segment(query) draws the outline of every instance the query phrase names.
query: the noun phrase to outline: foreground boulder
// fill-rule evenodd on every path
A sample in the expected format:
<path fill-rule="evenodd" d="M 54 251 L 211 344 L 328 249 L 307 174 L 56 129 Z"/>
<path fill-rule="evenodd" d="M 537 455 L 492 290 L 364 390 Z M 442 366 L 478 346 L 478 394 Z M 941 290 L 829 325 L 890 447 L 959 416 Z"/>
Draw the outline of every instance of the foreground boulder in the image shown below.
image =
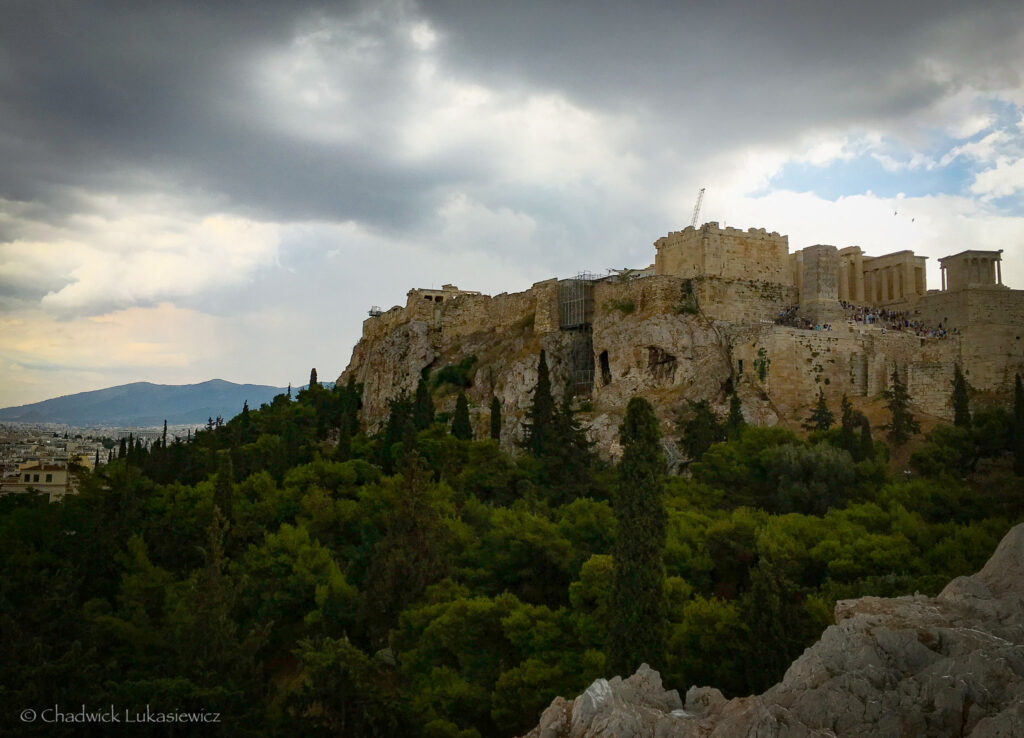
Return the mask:
<path fill-rule="evenodd" d="M 935 599 L 918 595 L 890 599 L 871 597 L 838 602 L 835 609 L 836 625 L 828 627 L 820 639 L 790 666 L 782 681 L 761 695 L 726 700 L 717 689 L 692 687 L 683 703 L 675 690 L 664 691 L 659 674 L 645 664 L 630 678 L 599 679 L 572 702 L 557 697 L 526 738 L 775 738 L 866 736 L 962 736 L 974 738 L 1024 737 L 1024 523 L 1008 532 L 985 567 L 973 576 L 954 579 Z"/>

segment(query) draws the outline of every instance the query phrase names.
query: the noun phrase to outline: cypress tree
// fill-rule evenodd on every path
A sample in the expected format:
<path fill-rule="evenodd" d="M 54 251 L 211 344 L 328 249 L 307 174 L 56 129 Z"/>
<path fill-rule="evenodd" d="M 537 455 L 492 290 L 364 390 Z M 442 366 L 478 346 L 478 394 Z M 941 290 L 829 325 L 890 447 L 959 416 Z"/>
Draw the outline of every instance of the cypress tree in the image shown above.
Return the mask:
<path fill-rule="evenodd" d="M 909 393 L 907 387 L 900 379 L 898 371 L 894 366 L 891 378 L 891 386 L 882 393 L 887 401 L 887 405 L 891 415 L 891 422 L 884 427 L 889 431 L 888 436 L 891 441 L 897 445 L 902 445 L 914 434 L 920 431 L 919 425 L 910 410 L 909 403 Z"/>
<path fill-rule="evenodd" d="M 969 405 L 968 387 L 964 376 L 959 365 L 956 364 L 952 384 L 952 402 L 954 410 L 954 425 L 958 427 L 970 428 L 972 420 Z"/>
<path fill-rule="evenodd" d="M 857 426 L 857 422 L 852 404 L 845 393 L 842 395 L 841 408 L 840 447 L 848 451 L 856 461 L 859 456 L 859 447 L 856 432 Z"/>
<path fill-rule="evenodd" d="M 1014 405 L 1012 434 L 1014 462 L 1014 471 L 1019 476 L 1024 476 L 1024 387 L 1021 377 L 1018 373 L 1015 377 L 1015 384 Z"/>
<path fill-rule="evenodd" d="M 618 470 L 618 488 L 613 505 L 618 526 L 613 550 L 614 558 L 612 604 L 609 632 L 609 665 L 614 673 L 628 676 L 643 662 L 656 666 L 664 662 L 666 610 L 663 555 L 666 538 L 667 518 L 663 500 L 666 465 L 661 448 L 659 424 L 652 407 L 645 399 L 635 397 L 630 400 L 619 432 L 624 451 Z"/>
<path fill-rule="evenodd" d="M 434 420 L 435 408 L 425 379 L 421 376 L 416 388 L 413 406 L 413 421 L 417 430 L 423 430 L 429 427 Z"/>
<path fill-rule="evenodd" d="M 119 440 L 119 445 L 117 458 L 120 459 L 125 458 L 127 454 L 127 450 L 126 439 L 122 436 Z"/>
<path fill-rule="evenodd" d="M 819 388 L 819 393 L 817 402 L 811 414 L 802 425 L 803 428 L 810 431 L 826 431 L 830 429 L 834 421 L 834 417 L 832 413 L 828 408 L 824 395 L 823 390 Z"/>
<path fill-rule="evenodd" d="M 458 396 L 454 413 L 451 429 L 451 435 L 461 440 L 471 440 L 473 437 L 472 427 L 470 422 L 467 397 L 464 392 L 460 392 Z"/>
<path fill-rule="evenodd" d="M 870 423 L 866 416 L 861 413 L 857 414 L 860 425 L 860 438 L 857 451 L 853 458 L 858 461 L 874 458 L 875 454 L 874 444 L 872 439 Z"/>
<path fill-rule="evenodd" d="M 491 400 L 490 409 L 490 437 L 496 441 L 500 441 L 501 435 L 502 420 L 501 415 L 501 403 L 495 395 Z"/>
<path fill-rule="evenodd" d="M 740 434 L 745 423 L 742 413 L 742 408 L 740 399 L 734 388 L 730 398 L 729 411 L 726 422 L 726 431 L 728 438 L 733 439 L 737 438 Z"/>
<path fill-rule="evenodd" d="M 165 418 L 163 422 L 162 443 L 162 448 L 166 450 L 167 444 L 167 421 Z"/>
<path fill-rule="evenodd" d="M 531 406 L 527 412 L 526 435 L 523 447 L 535 456 L 542 457 L 552 449 L 556 441 L 554 431 L 554 425 L 556 409 L 551 390 L 550 379 L 545 350 L 541 350 L 539 358 L 538 371 L 538 378 Z"/>
<path fill-rule="evenodd" d="M 404 455 L 416 448 L 416 431 L 412 419 L 412 408 L 407 396 L 404 394 L 390 401 L 389 416 L 384 431 L 381 445 L 379 449 L 379 459 L 382 467 L 386 474 L 393 474 L 395 470 L 394 446 L 400 442 L 403 446 L 400 454 Z"/>

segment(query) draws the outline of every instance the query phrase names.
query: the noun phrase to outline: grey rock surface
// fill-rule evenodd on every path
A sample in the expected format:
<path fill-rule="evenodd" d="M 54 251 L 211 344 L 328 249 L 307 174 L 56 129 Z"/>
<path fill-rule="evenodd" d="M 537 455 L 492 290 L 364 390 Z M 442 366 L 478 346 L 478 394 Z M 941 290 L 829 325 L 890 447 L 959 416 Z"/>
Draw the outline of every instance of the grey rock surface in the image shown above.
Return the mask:
<path fill-rule="evenodd" d="M 1023 523 L 1010 530 L 980 573 L 955 579 L 935 598 L 916 595 L 889 599 L 873 597 L 838 602 L 835 609 L 836 624 L 790 666 L 781 682 L 760 695 L 726 700 L 716 688 L 692 687 L 687 693 L 684 708 L 675 690 L 664 690 L 658 673 L 645 664 L 630 678 L 599 679 L 572 702 L 558 697 L 526 738 L 814 738 L 857 736 L 962 736 L 969 738 L 1024 736 L 1024 527 Z"/>

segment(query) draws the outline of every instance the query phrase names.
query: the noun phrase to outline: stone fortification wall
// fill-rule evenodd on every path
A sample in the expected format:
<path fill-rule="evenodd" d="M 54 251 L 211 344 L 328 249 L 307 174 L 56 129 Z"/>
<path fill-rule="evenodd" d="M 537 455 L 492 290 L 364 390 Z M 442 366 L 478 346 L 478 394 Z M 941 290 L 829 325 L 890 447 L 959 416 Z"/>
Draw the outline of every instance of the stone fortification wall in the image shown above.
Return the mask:
<path fill-rule="evenodd" d="M 750 279 L 789 285 L 793 283 L 788 254 L 788 237 L 761 229 L 752 228 L 746 231 L 733 228 L 720 228 L 713 221 L 698 228 L 688 227 L 680 231 L 670 233 L 655 242 L 656 251 L 655 270 L 657 274 L 684 277 L 710 276 L 732 279 Z"/>
<path fill-rule="evenodd" d="M 684 288 L 688 280 L 675 276 L 656 275 L 649 277 L 622 281 L 610 280 L 599 281 L 594 284 L 594 322 L 611 312 L 668 313 L 680 313 L 686 298 Z"/>
<path fill-rule="evenodd" d="M 748 280 L 701 277 L 688 279 L 664 274 L 627 281 L 602 281 L 595 284 L 595 317 L 614 310 L 635 310 L 642 313 L 699 314 L 709 319 L 737 323 L 757 323 L 774 320 L 781 310 L 796 303 L 797 293 L 794 286 Z"/>
<path fill-rule="evenodd" d="M 779 311 L 797 302 L 797 290 L 793 285 L 761 282 L 743 279 L 729 279 L 701 278 L 693 280 L 693 290 L 701 313 L 713 320 L 737 323 L 772 321 L 778 316 Z"/>
<path fill-rule="evenodd" d="M 917 305 L 914 314 L 929 325 L 936 326 L 941 325 L 949 331 L 955 331 L 961 344 L 960 360 L 969 383 L 974 388 L 1002 393 L 1012 392 L 1015 374 L 1024 372 L 1024 291 L 993 286 L 971 288 L 948 292 L 932 292 L 925 295 Z"/>
<path fill-rule="evenodd" d="M 812 331 L 774 325 L 765 327 L 733 347 L 734 369 L 750 381 L 761 383 L 782 415 L 789 415 L 807 407 L 822 389 L 831 406 L 837 406 L 844 393 L 852 397 L 874 397 L 888 387 L 894 365 L 907 383 L 913 403 L 923 411 L 941 417 L 951 417 L 949 399 L 954 367 L 959 358 L 960 344 L 957 338 L 923 339 L 906 332 L 890 331 L 883 334 L 880 329 L 844 324 L 831 331 Z"/>

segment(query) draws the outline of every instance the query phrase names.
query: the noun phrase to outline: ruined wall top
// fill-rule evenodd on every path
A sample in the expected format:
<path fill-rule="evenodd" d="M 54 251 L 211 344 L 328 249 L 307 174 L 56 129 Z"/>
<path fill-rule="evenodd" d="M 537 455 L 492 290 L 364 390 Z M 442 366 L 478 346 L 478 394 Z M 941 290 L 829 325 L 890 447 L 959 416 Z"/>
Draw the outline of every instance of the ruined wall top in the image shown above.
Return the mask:
<path fill-rule="evenodd" d="M 745 231 L 737 228 L 720 228 L 716 222 L 709 222 L 698 228 L 688 227 L 680 231 L 672 232 L 656 241 L 655 274 L 685 277 L 703 276 L 750 280 L 792 285 L 792 278 L 788 265 L 788 237 L 762 228 L 751 228 Z"/>

